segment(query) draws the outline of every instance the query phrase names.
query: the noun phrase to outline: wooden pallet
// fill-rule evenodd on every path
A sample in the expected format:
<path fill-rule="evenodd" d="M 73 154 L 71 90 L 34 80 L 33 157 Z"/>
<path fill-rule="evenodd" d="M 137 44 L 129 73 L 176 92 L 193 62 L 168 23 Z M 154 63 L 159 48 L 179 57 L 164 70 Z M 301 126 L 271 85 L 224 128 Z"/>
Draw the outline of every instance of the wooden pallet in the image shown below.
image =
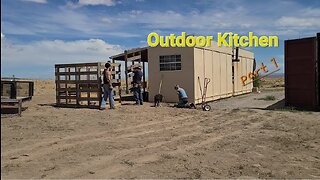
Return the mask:
<path fill-rule="evenodd" d="M 99 62 L 95 63 L 91 63 L 69 64 L 55 64 L 56 90 L 56 105 L 59 107 L 86 108 L 99 108 L 101 103 L 102 98 L 102 79 L 104 67 L 105 62 Z M 111 63 L 112 67 L 113 84 L 115 91 L 120 89 L 121 83 L 121 63 Z"/>
<path fill-rule="evenodd" d="M 19 116 L 21 116 L 22 108 L 22 99 L 1 99 L 1 114 L 6 113 L 9 111 L 14 113 L 17 112 Z"/>

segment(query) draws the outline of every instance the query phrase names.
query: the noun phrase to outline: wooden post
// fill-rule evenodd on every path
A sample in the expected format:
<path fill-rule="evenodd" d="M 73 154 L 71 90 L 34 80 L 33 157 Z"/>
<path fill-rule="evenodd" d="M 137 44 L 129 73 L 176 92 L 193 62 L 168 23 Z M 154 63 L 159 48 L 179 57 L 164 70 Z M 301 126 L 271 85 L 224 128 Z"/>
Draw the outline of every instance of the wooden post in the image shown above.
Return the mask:
<path fill-rule="evenodd" d="M 129 94 L 128 79 L 128 74 L 127 65 L 128 67 L 127 58 L 127 50 L 124 51 L 125 65 L 125 73 L 126 87 L 126 94 Z"/>
<path fill-rule="evenodd" d="M 97 74 L 98 88 L 97 97 L 100 98 L 99 101 L 99 107 L 101 107 L 102 99 L 102 88 L 101 84 L 103 83 L 101 80 L 101 70 L 102 66 L 101 68 L 102 64 L 100 63 L 98 63 L 97 68 Z"/>
<path fill-rule="evenodd" d="M 87 103 L 89 107 L 90 105 L 90 96 L 91 98 L 90 94 L 90 90 L 89 92 L 90 86 L 92 84 L 88 84 L 87 89 L 88 87 L 87 94 Z M 86 72 L 90 72 L 90 66 L 88 67 L 87 65 L 86 70 Z M 87 79 L 85 79 L 90 81 L 91 79 L 90 78 L 90 74 L 87 74 Z"/>
<path fill-rule="evenodd" d="M 146 91 L 146 87 L 145 74 L 146 76 L 145 69 L 145 63 L 143 60 L 142 64 L 143 62 L 143 82 L 144 86 L 143 89 L 144 95 Z"/>
<path fill-rule="evenodd" d="M 119 94 L 119 102 L 121 105 L 122 100 L 121 97 L 122 99 L 121 95 L 122 96 L 121 92 L 122 94 L 122 89 L 121 74 L 121 64 L 119 64 L 119 70 L 120 72 L 118 76 L 119 76 L 119 80 L 118 78 L 119 84 L 119 88 L 118 86 Z"/>
<path fill-rule="evenodd" d="M 64 87 L 66 95 L 65 103 L 68 104 L 68 98 L 69 96 L 67 86 L 68 88 L 68 81 L 69 83 L 67 76 L 67 69 L 65 66 L 64 71 L 64 77 L 63 75 L 65 82 L 65 87 Z"/>
<path fill-rule="evenodd" d="M 60 100 L 60 92 L 59 94 L 60 90 L 60 73 L 59 69 L 60 69 L 59 67 L 55 67 L 56 82 L 56 104 L 59 105 L 60 105 L 61 101 Z"/>
<path fill-rule="evenodd" d="M 68 79 L 70 82 L 71 79 L 71 75 L 70 74 L 71 70 L 70 72 L 70 67 L 66 69 L 68 69 Z M 72 91 L 72 87 L 71 85 L 69 89 L 68 87 L 68 93 L 71 94 L 74 93 Z M 68 103 L 71 103 L 72 100 L 70 98 Z M 72 95 L 70 95 L 70 96 L 71 96 Z"/>
<path fill-rule="evenodd" d="M 22 108 L 22 101 L 20 98 L 18 101 L 18 115 L 21 116 Z"/>
<path fill-rule="evenodd" d="M 16 99 L 17 97 L 17 84 L 15 80 L 10 84 L 10 99 Z"/>
<path fill-rule="evenodd" d="M 32 82 L 27 83 L 29 84 L 29 97 L 31 97 L 31 99 L 34 94 L 34 83 Z"/>
<path fill-rule="evenodd" d="M 113 63 L 112 67 L 112 71 L 116 73 L 112 74 L 112 82 L 117 82 L 116 77 L 117 75 L 116 71 L 117 73 L 117 69 L 115 65 L 114 66 L 115 61 L 116 60 L 112 59 L 112 63 Z M 118 95 L 116 94 L 116 90 L 114 88 L 114 96 Z"/>

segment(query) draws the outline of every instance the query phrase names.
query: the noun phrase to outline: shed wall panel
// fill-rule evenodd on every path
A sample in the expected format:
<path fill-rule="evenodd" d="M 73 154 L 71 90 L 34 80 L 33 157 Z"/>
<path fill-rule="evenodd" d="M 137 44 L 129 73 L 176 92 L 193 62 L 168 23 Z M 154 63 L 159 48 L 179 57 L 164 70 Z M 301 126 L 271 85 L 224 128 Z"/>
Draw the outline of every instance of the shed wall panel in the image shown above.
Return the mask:
<path fill-rule="evenodd" d="M 204 53 L 202 49 L 194 49 L 194 60 L 195 62 L 194 67 L 194 71 L 195 75 L 193 77 L 195 84 L 195 86 L 193 87 L 195 94 L 194 92 L 195 97 L 194 97 L 196 101 L 197 98 L 201 98 L 201 93 L 199 88 L 199 84 L 198 77 L 199 77 L 201 81 L 200 82 L 203 87 L 203 83 L 202 82 L 204 78 L 205 76 L 204 65 L 205 61 L 203 57 L 204 57 L 203 55 Z M 199 73 L 200 72 L 202 73 Z"/>
<path fill-rule="evenodd" d="M 227 93 L 227 82 L 228 84 L 227 77 L 227 58 L 226 54 L 224 54 L 220 53 L 220 59 L 219 57 L 220 61 L 221 75 L 221 82 L 220 84 L 221 88 L 221 92 L 220 96 L 224 98 Z"/>
<path fill-rule="evenodd" d="M 249 72 L 253 72 L 253 68 L 254 54 L 251 52 L 240 49 L 239 50 L 239 62 L 235 62 L 233 63 L 234 67 L 234 95 L 238 95 L 251 92 L 253 87 L 253 82 L 248 77 Z M 243 86 L 241 79 L 242 75 L 243 76 L 247 76 L 247 80 L 246 83 L 249 83 L 244 86 Z"/>
<path fill-rule="evenodd" d="M 204 58 L 205 64 L 204 62 L 205 70 L 205 78 L 209 78 L 212 82 L 213 76 L 214 78 L 213 69 L 212 52 L 207 50 L 203 50 L 205 56 Z M 208 84 L 207 97 L 209 98 L 213 98 L 214 96 L 214 94 L 213 83 L 211 82 Z M 200 78 L 202 87 L 204 87 L 204 79 L 202 78 Z"/>
<path fill-rule="evenodd" d="M 218 99 L 220 98 L 219 96 L 221 93 L 221 88 L 219 84 L 221 84 L 221 76 L 220 59 L 220 53 L 216 52 L 212 52 L 213 56 L 212 55 L 213 59 L 213 65 L 212 63 L 213 69 L 213 75 L 214 73 L 212 83 L 214 84 L 213 88 L 214 94 L 214 99 Z"/>
<path fill-rule="evenodd" d="M 231 94 L 233 94 L 233 88 L 232 75 L 232 61 L 231 59 L 227 59 L 227 67 L 231 67 L 231 68 L 227 68 L 227 78 L 228 76 L 227 81 L 228 81 L 227 84 L 227 91 L 228 95 Z"/>
<path fill-rule="evenodd" d="M 198 77 L 200 77 L 200 81 L 202 89 L 204 88 L 204 78 L 210 78 L 211 81 L 208 85 L 207 94 L 207 101 L 211 101 L 222 98 L 232 96 L 232 65 L 231 67 L 232 61 L 232 56 L 223 47 L 224 51 L 219 51 L 221 47 L 216 47 L 216 49 L 204 48 L 195 48 L 195 62 L 204 62 L 201 64 L 195 63 L 195 74 L 194 79 L 196 83 L 194 89 L 195 93 L 195 97 L 196 103 L 201 103 L 201 94 L 199 85 L 198 81 Z"/>
<path fill-rule="evenodd" d="M 153 101 L 154 96 L 158 93 L 161 80 L 162 80 L 162 84 L 161 93 L 164 97 L 164 101 L 169 102 L 177 102 L 178 98 L 177 94 L 174 89 L 174 85 L 178 84 L 185 89 L 189 97 L 190 101 L 193 101 L 194 93 L 194 83 L 193 79 L 194 71 L 194 61 L 193 48 L 174 48 L 170 47 L 166 48 L 158 47 L 149 48 L 148 57 L 149 61 L 148 66 L 149 98 L 150 101 Z M 181 55 L 181 61 L 182 69 L 177 71 L 160 71 L 160 61 L 158 57 L 162 55 Z M 201 62 L 197 64 L 202 64 Z"/>

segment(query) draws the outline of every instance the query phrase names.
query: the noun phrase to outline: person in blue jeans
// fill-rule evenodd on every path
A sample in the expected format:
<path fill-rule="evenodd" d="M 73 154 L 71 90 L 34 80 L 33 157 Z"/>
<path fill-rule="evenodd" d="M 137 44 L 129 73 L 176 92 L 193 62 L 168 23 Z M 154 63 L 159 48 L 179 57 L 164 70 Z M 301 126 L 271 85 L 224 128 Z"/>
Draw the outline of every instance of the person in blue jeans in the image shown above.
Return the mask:
<path fill-rule="evenodd" d="M 105 66 L 105 68 L 103 74 L 103 90 L 104 92 L 101 104 L 100 109 L 105 109 L 107 99 L 109 98 L 109 101 L 110 109 L 114 109 L 115 107 L 114 97 L 112 84 L 111 75 L 112 75 L 111 72 L 112 68 L 110 63 L 106 63 Z"/>
<path fill-rule="evenodd" d="M 188 107 L 188 97 L 186 91 L 178 85 L 177 84 L 174 88 L 177 92 L 179 100 L 178 104 L 175 106 L 179 108 L 184 108 Z"/>
<path fill-rule="evenodd" d="M 133 70 L 134 75 L 133 76 L 133 92 L 136 103 L 136 105 L 143 105 L 143 101 L 142 88 L 142 78 L 143 74 L 141 70 L 141 68 L 139 65 L 137 68 L 136 66 Z"/>

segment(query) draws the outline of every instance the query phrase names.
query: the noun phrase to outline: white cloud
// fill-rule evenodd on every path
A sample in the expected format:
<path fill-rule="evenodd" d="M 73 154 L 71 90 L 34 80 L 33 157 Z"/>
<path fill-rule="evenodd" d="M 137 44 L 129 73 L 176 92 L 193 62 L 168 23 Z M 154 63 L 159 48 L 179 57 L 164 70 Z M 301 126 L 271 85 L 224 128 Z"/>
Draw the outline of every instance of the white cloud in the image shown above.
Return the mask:
<path fill-rule="evenodd" d="M 100 39 L 90 39 L 88 40 L 64 41 L 60 40 L 48 41 L 39 41 L 27 44 L 13 44 L 5 43 L 1 48 L 1 63 L 3 67 L 7 66 L 22 65 L 42 66 L 47 65 L 53 65 L 57 63 L 65 63 L 88 62 L 94 62 L 108 60 L 110 56 L 114 55 L 118 53 L 122 52 L 122 48 L 118 45 L 110 44 Z"/>
<path fill-rule="evenodd" d="M 170 33 L 170 30 L 177 31 L 186 31 L 189 33 L 202 34 L 215 34 L 220 31 L 224 32 L 231 31 L 246 35 L 250 30 L 260 35 L 278 35 L 288 37 L 296 37 L 301 35 L 312 34 L 318 30 L 320 26 L 320 8 L 302 8 L 296 4 L 288 3 L 281 4 L 276 9 L 270 8 L 265 8 L 266 14 L 256 11 L 248 11 L 249 8 L 244 5 L 230 6 L 223 6 L 220 8 L 209 8 L 204 11 L 199 11 L 195 10 L 187 12 L 171 11 L 173 10 L 163 11 L 151 11 L 133 10 L 120 12 L 119 14 L 108 16 L 108 20 L 118 27 L 133 26 L 136 24 L 140 25 L 139 29 L 146 30 L 159 29 Z M 275 13 L 287 6 L 297 13 L 286 12 L 280 13 L 282 17 Z"/>
<path fill-rule="evenodd" d="M 141 37 L 141 35 L 127 32 L 106 32 L 107 35 L 116 36 L 116 37 L 129 38 L 137 37 Z"/>
<path fill-rule="evenodd" d="M 100 20 L 105 23 L 110 24 L 112 23 L 112 20 L 111 19 L 107 17 L 104 17 Z"/>
<path fill-rule="evenodd" d="M 79 4 L 82 5 L 100 5 L 111 6 L 115 5 L 115 2 L 112 0 L 79 0 Z"/>
<path fill-rule="evenodd" d="M 116 15 L 107 17 L 109 22 L 115 22 L 115 25 L 126 27 L 127 26 L 132 26 L 136 24 L 142 25 L 138 28 L 148 30 L 156 29 L 161 30 L 172 29 L 178 31 L 184 30 L 185 31 L 190 31 L 200 33 L 214 33 L 218 31 L 225 30 L 230 30 L 236 27 L 238 31 L 239 30 L 247 29 L 255 27 L 258 27 L 263 24 L 261 20 L 255 17 L 253 17 L 245 11 L 240 7 L 228 11 L 222 10 L 210 10 L 203 12 L 192 11 L 186 13 L 182 13 L 175 11 L 170 10 L 166 11 L 151 11 L 133 10 L 125 12 L 122 12 Z"/>
<path fill-rule="evenodd" d="M 57 11 L 50 11 L 39 16 L 34 16 L 32 19 L 33 23 L 13 23 L 9 21 L 2 21 L 3 28 L 3 32 L 13 35 L 30 35 L 47 34 L 51 35 L 54 34 L 65 37 L 66 36 L 70 36 L 78 38 L 87 37 L 101 37 L 106 35 L 110 35 L 120 37 L 138 37 L 139 33 L 128 31 L 127 32 L 127 28 L 123 28 L 124 25 L 122 20 L 113 18 L 108 16 L 104 16 L 100 17 L 94 14 L 87 14 L 79 12 L 76 10 L 64 7 L 60 7 Z"/>
<path fill-rule="evenodd" d="M 44 4 L 47 3 L 47 0 L 22 0 L 20 1 L 31 2 Z"/>
<path fill-rule="evenodd" d="M 74 9 L 77 8 L 84 6 L 95 6 L 99 5 L 106 6 L 112 6 L 116 5 L 116 4 L 115 0 L 79 0 L 79 1 L 75 3 L 69 2 L 67 3 L 67 7 Z"/>
<path fill-rule="evenodd" d="M 14 23 L 7 20 L 2 21 L 4 28 L 3 32 L 7 34 L 31 35 L 35 35 L 39 34 L 43 35 L 52 34 L 59 36 L 76 36 L 76 38 L 89 37 L 101 37 L 110 35 L 120 37 L 142 37 L 155 29 L 163 32 L 161 33 L 175 33 L 181 31 L 197 35 L 215 35 L 218 31 L 225 32 L 230 31 L 242 34 L 247 34 L 249 30 L 260 35 L 279 35 L 289 37 L 303 36 L 306 34 L 313 34 L 320 26 L 318 20 L 320 17 L 320 9 L 301 6 L 300 4 L 288 1 L 267 1 L 264 3 L 249 3 L 245 2 L 241 3 L 230 0 L 218 0 L 214 3 L 209 1 L 197 2 L 195 3 L 204 3 L 205 9 L 200 11 L 199 9 L 193 8 L 186 10 L 175 11 L 171 10 L 164 11 L 160 10 L 138 9 L 120 10 L 115 13 L 103 13 L 94 10 L 82 12 L 78 9 L 72 9 L 78 7 L 96 5 L 112 6 L 117 4 L 121 1 L 115 0 L 76 0 L 72 1 L 68 1 L 67 6 L 60 6 L 57 10 L 51 11 L 32 17 L 33 23 Z M 277 2 L 277 6 L 267 6 L 274 3 Z M 258 8 L 264 8 L 263 14 Z M 29 22 L 26 17 L 23 22 Z M 283 9 L 290 9 L 290 11 L 283 11 Z"/>
<path fill-rule="evenodd" d="M 318 18 L 306 17 L 280 17 L 282 18 L 278 19 L 277 23 L 282 26 L 291 27 L 320 27 L 320 20 L 318 16 Z"/>
<path fill-rule="evenodd" d="M 290 11 L 286 14 L 275 20 L 273 24 L 276 28 L 274 29 L 279 29 L 282 31 L 279 31 L 279 35 L 283 35 L 290 38 L 297 38 L 309 36 L 314 36 L 317 31 L 318 33 L 318 31 L 320 27 L 320 8 L 300 8 L 297 6 Z"/>
<path fill-rule="evenodd" d="M 1 31 L 1 55 L 2 53 L 2 48 L 4 43 L 5 37 L 5 36 Z"/>
<path fill-rule="evenodd" d="M 311 16 L 318 16 L 319 18 L 320 14 L 320 8 L 306 8 L 302 10 L 302 14 L 304 15 Z"/>

